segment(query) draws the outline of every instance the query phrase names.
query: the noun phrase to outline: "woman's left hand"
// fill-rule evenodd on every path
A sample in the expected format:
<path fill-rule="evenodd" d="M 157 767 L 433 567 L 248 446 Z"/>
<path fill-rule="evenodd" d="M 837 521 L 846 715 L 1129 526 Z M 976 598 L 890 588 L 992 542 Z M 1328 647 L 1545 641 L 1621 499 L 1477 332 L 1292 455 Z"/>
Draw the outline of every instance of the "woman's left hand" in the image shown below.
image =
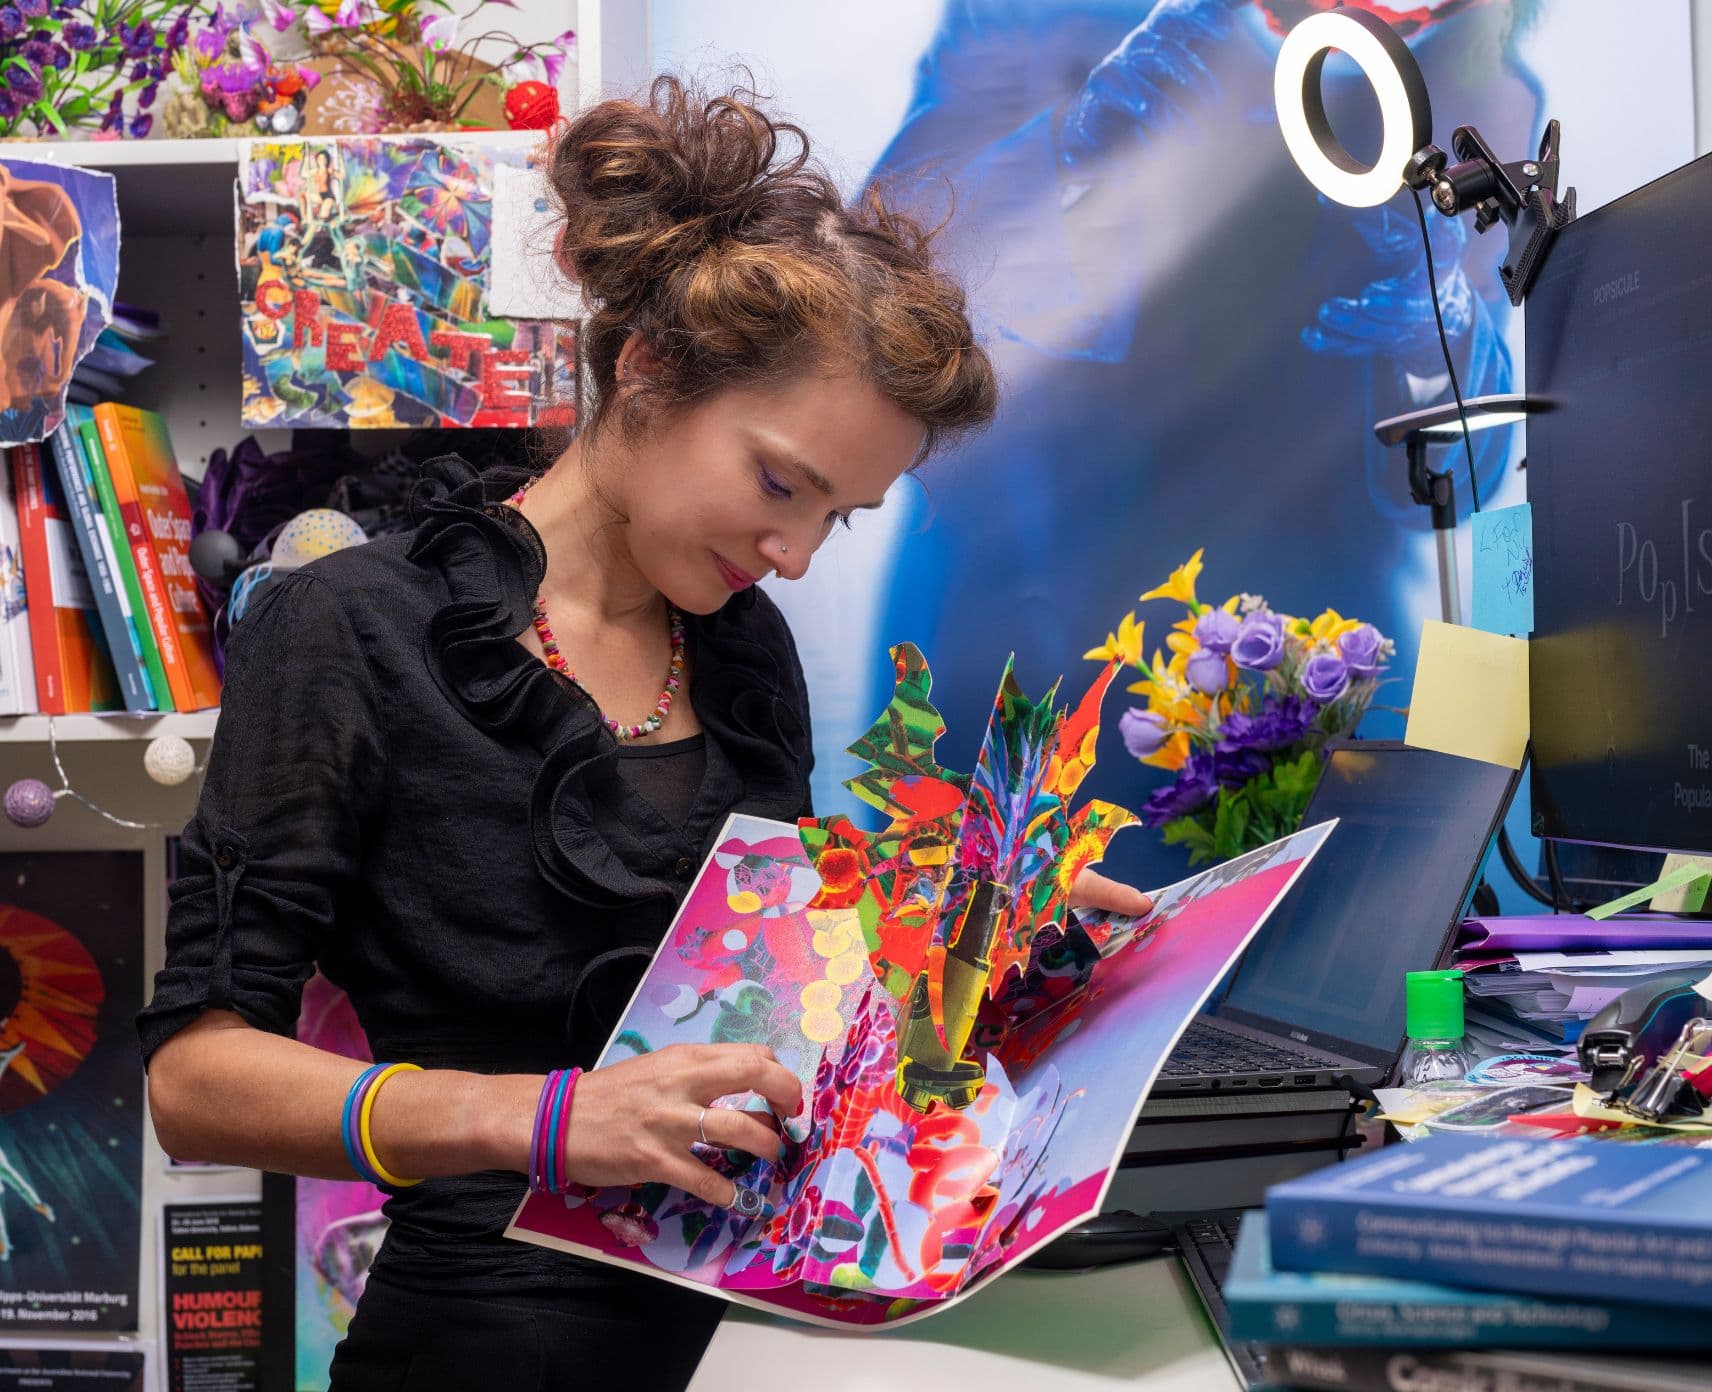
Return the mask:
<path fill-rule="evenodd" d="M 1071 887 L 1068 900 L 1070 908 L 1098 910 L 1120 915 L 1141 917 L 1152 910 L 1152 902 L 1146 894 L 1132 886 L 1123 884 L 1100 874 L 1091 868 L 1084 868 L 1077 875 Z"/>

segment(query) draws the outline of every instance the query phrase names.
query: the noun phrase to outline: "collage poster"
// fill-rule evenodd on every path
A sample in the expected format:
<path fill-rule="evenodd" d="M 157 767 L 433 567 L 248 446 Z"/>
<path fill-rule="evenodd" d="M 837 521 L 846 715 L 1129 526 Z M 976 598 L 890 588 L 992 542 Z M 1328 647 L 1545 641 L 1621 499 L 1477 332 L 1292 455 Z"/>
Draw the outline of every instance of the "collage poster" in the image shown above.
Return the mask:
<path fill-rule="evenodd" d="M 118 269 L 119 229 L 115 181 L 111 175 L 37 162 L 0 160 L 0 446 L 43 440 L 62 422 L 71 375 L 112 319 Z"/>
<path fill-rule="evenodd" d="M 500 164 L 525 165 L 526 151 L 469 138 L 368 138 L 244 143 L 241 159 L 237 241 L 243 344 L 242 424 L 246 427 L 400 428 L 404 427 L 574 426 L 577 418 L 578 332 L 576 322 L 502 317 L 491 304 L 496 239 L 522 235 L 506 221 L 495 223 L 495 173 Z M 550 258 L 551 237 L 527 251 Z"/>
<path fill-rule="evenodd" d="M 133 1021 L 140 1008 L 143 983 L 143 860 L 141 851 L 0 853 L 0 1274 L 0 1337 L 137 1330 L 141 1225 L 140 1201 L 144 1084 Z"/>

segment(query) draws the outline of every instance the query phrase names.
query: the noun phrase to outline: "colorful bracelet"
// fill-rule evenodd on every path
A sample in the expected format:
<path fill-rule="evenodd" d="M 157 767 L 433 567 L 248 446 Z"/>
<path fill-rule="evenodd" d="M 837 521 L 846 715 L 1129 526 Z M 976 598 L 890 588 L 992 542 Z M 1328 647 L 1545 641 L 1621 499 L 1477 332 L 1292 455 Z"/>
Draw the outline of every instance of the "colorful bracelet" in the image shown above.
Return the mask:
<path fill-rule="evenodd" d="M 532 1140 L 528 1184 L 533 1193 L 562 1194 L 568 1185 L 564 1165 L 564 1151 L 574 1090 L 582 1069 L 573 1067 L 567 1070 L 554 1070 L 545 1077 L 538 1103 Z"/>
<path fill-rule="evenodd" d="M 375 1097 L 383 1083 L 401 1071 L 422 1071 L 416 1064 L 376 1064 L 364 1071 L 353 1083 L 345 1103 L 341 1128 L 347 1158 L 358 1175 L 377 1187 L 401 1188 L 420 1183 L 420 1179 L 405 1179 L 392 1175 L 380 1162 L 375 1152 L 370 1127 Z"/>

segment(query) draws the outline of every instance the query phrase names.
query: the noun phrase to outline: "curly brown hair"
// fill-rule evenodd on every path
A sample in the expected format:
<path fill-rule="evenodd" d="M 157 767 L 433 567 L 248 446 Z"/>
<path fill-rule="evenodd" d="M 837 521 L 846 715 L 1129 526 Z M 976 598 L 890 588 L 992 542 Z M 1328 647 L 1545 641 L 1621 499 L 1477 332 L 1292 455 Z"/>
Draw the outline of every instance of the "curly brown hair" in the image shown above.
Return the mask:
<path fill-rule="evenodd" d="M 765 385 L 798 372 L 851 365 L 926 430 L 921 459 L 949 438 L 986 425 L 998 396 L 991 361 L 974 339 L 962 288 L 933 261 L 933 230 L 889 206 L 875 190 L 848 206 L 812 156 L 802 128 L 768 115 L 748 87 L 705 98 L 677 76 L 656 77 L 644 101 L 606 100 L 570 122 L 553 149 L 548 176 L 565 217 L 557 254 L 589 306 L 582 337 L 593 389 L 589 428 L 598 432 L 620 400 L 613 389 L 619 355 L 633 333 L 641 331 L 661 363 L 653 383 L 619 414 L 621 430 L 639 424 L 652 408 L 685 406 L 727 387 Z"/>

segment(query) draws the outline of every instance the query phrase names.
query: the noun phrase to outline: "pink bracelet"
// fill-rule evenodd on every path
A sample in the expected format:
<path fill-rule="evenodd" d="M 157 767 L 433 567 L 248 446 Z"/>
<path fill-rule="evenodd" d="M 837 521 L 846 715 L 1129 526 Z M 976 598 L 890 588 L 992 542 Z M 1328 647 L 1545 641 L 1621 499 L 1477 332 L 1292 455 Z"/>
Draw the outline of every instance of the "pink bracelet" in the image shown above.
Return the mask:
<path fill-rule="evenodd" d="M 544 1081 L 538 1102 L 532 1139 L 528 1183 L 533 1193 L 562 1194 L 567 1184 L 564 1168 L 564 1146 L 575 1083 L 583 1070 L 572 1068 L 550 1072 Z"/>

